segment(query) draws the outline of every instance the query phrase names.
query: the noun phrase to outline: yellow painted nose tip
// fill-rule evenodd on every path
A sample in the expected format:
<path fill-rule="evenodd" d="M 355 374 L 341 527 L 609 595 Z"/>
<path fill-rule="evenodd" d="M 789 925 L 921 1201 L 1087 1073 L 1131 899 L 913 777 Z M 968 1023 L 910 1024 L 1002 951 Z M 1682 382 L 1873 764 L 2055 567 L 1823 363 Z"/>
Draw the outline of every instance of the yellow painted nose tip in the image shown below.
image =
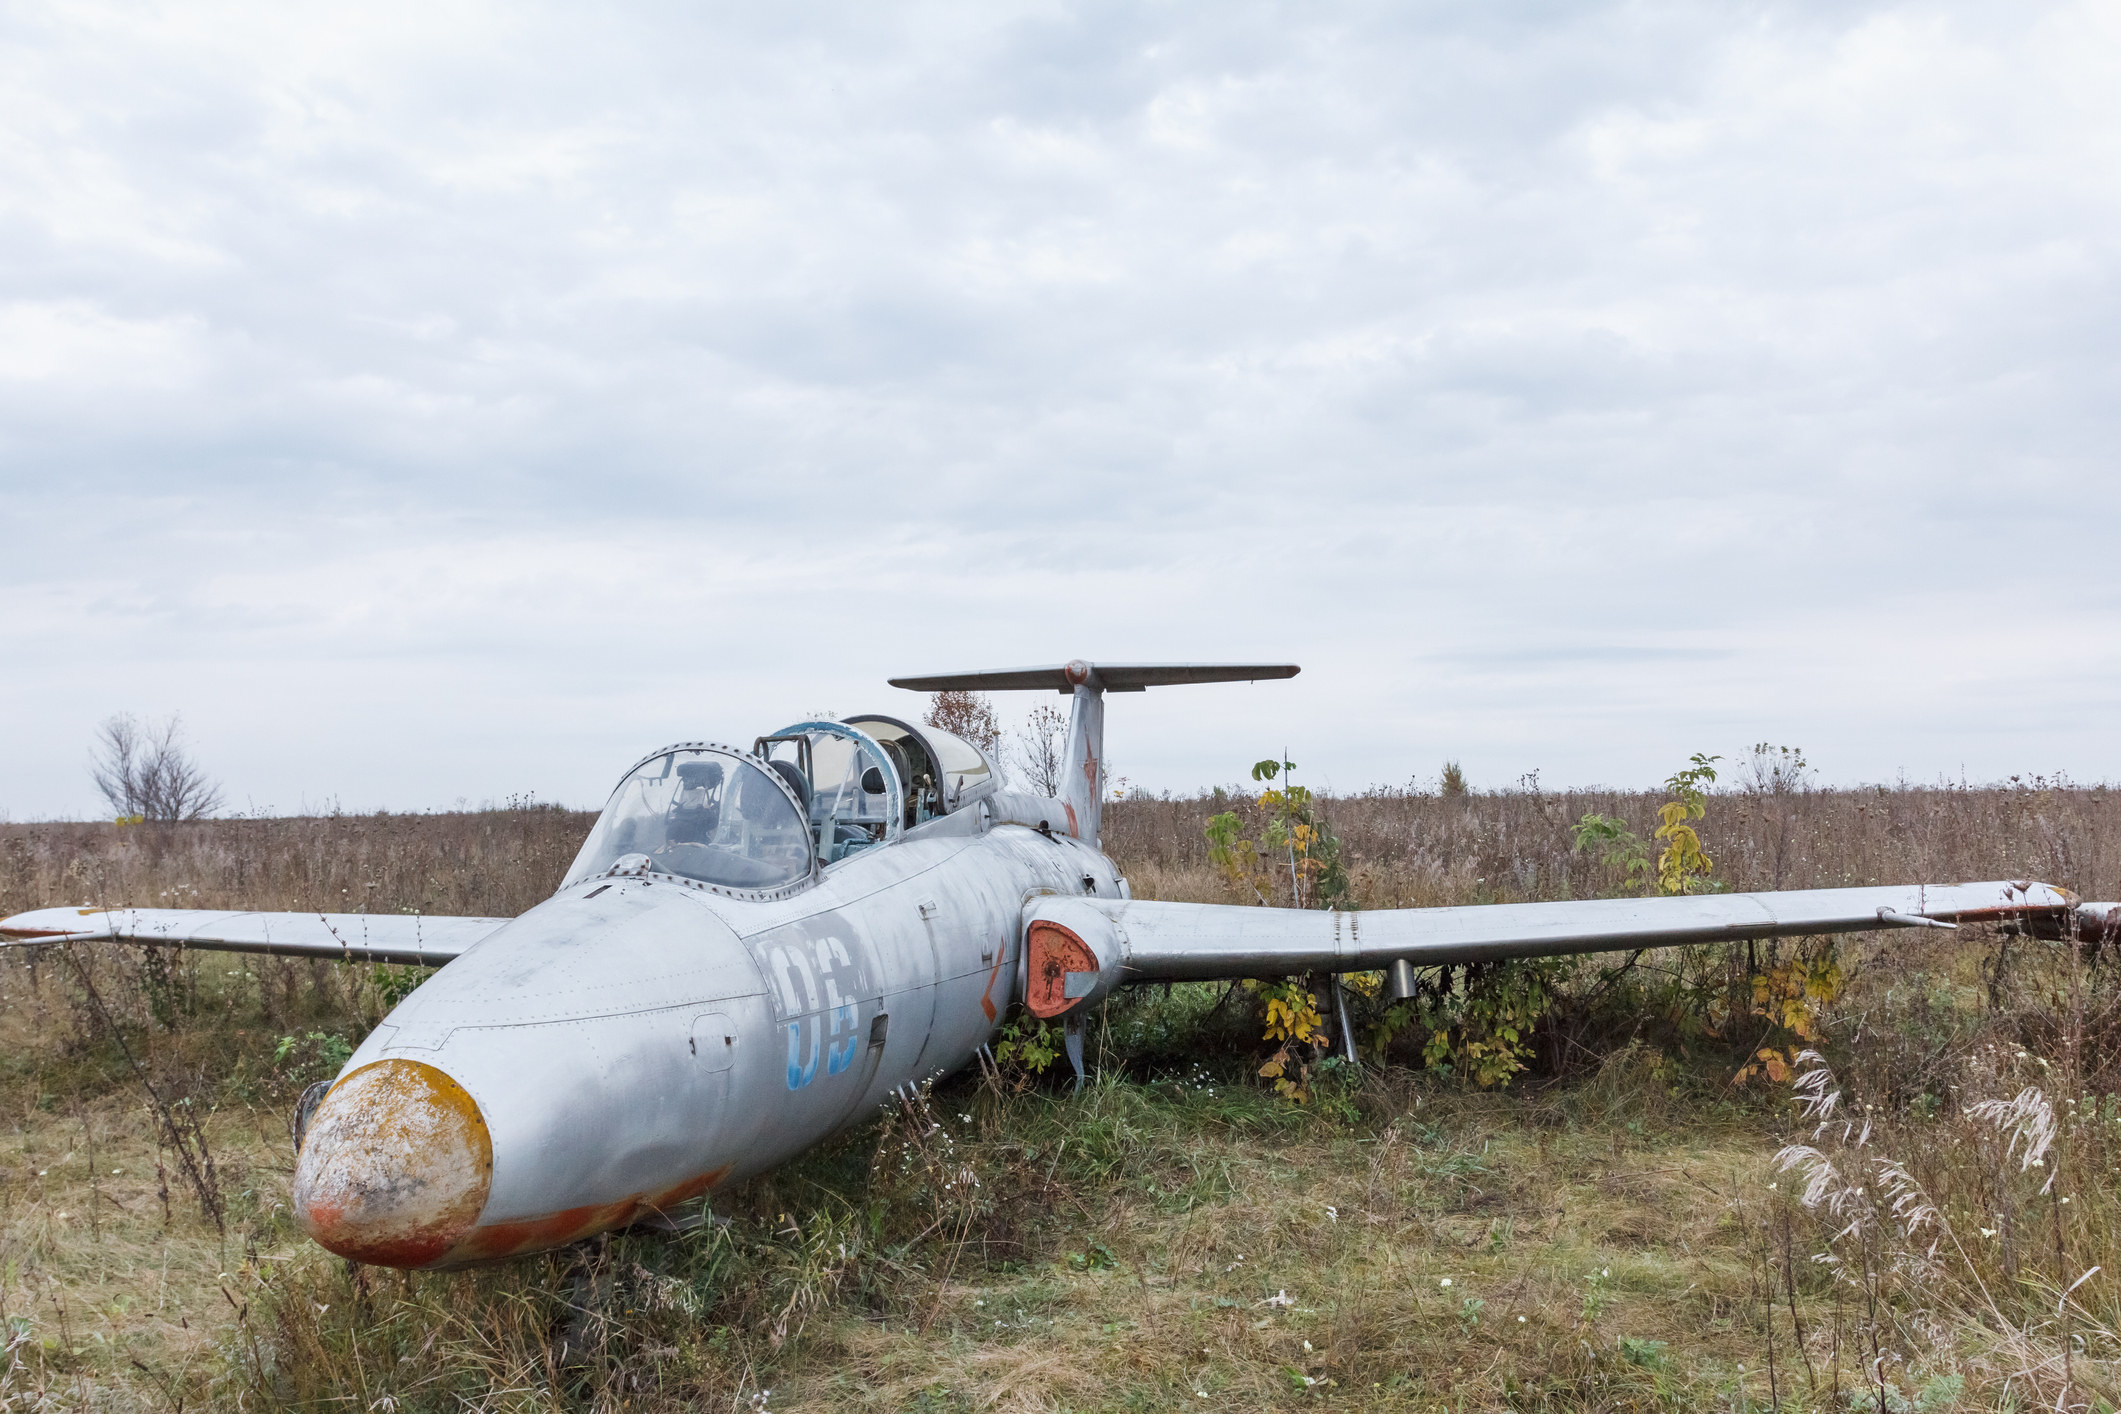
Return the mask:
<path fill-rule="evenodd" d="M 474 1099 L 442 1070 L 422 1062 L 391 1057 L 361 1068 L 338 1082 L 319 1104 L 303 1136 L 294 1182 L 295 1215 L 316 1242 L 337 1254 L 366 1263 L 404 1268 L 429 1266 L 449 1252 L 473 1226 L 486 1202 L 492 1175 L 492 1140 Z"/>

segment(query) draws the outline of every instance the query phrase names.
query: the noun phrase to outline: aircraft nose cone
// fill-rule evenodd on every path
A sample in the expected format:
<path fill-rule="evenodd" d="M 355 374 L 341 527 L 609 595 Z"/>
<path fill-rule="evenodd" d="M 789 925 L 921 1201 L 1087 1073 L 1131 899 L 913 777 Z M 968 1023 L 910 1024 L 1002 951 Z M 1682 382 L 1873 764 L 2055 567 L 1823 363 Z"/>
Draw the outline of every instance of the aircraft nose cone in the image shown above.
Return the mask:
<path fill-rule="evenodd" d="M 316 1242 L 334 1253 L 366 1263 L 403 1268 L 428 1266 L 450 1251 L 473 1226 L 486 1202 L 492 1175 L 492 1144 L 487 1128 L 474 1099 L 442 1070 L 422 1062 L 388 1057 L 342 1078 L 318 1105 L 303 1136 L 294 1182 L 295 1215 Z"/>

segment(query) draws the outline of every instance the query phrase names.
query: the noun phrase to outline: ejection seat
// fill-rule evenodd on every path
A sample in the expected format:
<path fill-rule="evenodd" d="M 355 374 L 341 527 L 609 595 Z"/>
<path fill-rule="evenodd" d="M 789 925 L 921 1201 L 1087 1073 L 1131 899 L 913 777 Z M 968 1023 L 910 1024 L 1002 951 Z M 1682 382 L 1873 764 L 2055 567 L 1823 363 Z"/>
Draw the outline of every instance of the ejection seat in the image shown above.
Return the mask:
<path fill-rule="evenodd" d="M 720 822 L 721 806 L 720 796 L 725 771 L 720 763 L 708 760 L 693 760 L 681 763 L 675 768 L 681 784 L 671 806 L 666 826 L 666 839 L 673 843 L 707 844 L 714 838 Z"/>
<path fill-rule="evenodd" d="M 767 763 L 780 775 L 797 797 L 807 817 L 811 805 L 812 793 L 810 782 L 797 763 L 785 760 L 772 760 Z"/>

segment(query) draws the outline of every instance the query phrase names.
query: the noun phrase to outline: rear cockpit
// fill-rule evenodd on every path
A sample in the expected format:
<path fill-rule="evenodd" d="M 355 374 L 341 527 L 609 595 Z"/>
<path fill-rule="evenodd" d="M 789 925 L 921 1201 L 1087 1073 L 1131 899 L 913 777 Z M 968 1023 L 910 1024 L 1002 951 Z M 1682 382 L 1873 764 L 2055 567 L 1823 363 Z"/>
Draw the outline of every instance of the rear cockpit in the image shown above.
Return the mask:
<path fill-rule="evenodd" d="M 876 715 L 849 717 L 846 722 L 870 735 L 906 767 L 910 803 L 919 805 L 920 819 L 908 818 L 908 827 L 954 812 L 1000 789 L 999 773 L 993 761 L 975 744 L 933 725 L 915 727 L 897 719 Z M 917 789 L 927 793 L 916 797 Z"/>
<path fill-rule="evenodd" d="M 757 740 L 753 749 L 799 791 L 808 786 L 806 802 L 821 863 L 828 866 L 863 850 L 891 842 L 905 833 L 963 808 L 999 787 L 994 763 L 973 744 L 934 727 L 918 728 L 894 718 L 866 714 L 839 721 L 802 722 Z"/>
<path fill-rule="evenodd" d="M 568 884 L 613 871 L 669 875 L 718 892 L 775 898 L 796 891 L 823 869 L 971 805 L 1000 788 L 995 762 L 975 745 L 949 732 L 867 714 L 842 721 L 803 721 L 756 740 L 750 752 L 711 743 L 686 743 L 661 749 L 635 766 L 615 790 L 568 873 Z"/>
<path fill-rule="evenodd" d="M 804 800 L 820 863 L 827 866 L 862 850 L 889 842 L 901 832 L 905 792 L 904 780 L 879 742 L 862 732 L 839 722 L 815 721 L 795 724 L 757 740 L 753 748 Z"/>

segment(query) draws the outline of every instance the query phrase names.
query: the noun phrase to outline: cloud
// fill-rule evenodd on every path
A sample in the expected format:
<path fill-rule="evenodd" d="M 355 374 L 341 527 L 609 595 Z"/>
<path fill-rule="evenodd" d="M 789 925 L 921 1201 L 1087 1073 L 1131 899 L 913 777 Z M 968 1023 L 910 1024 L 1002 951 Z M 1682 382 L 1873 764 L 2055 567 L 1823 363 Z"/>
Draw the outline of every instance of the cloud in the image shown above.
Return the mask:
<path fill-rule="evenodd" d="M 1455 755 L 1481 780 L 1654 781 L 1690 750 L 1799 739 L 1830 778 L 2121 768 L 2101 715 L 2118 688 L 2115 571 L 2079 543 L 2114 515 L 2118 35 L 2100 6 L 1197 5 L 862 8 L 377 6 L 336 14 L 243 6 L 17 8 L 0 32 L 0 648 L 10 666 L 0 723 L 25 750 L 0 769 L 0 805 L 19 818 L 93 806 L 77 757 L 103 714 L 178 709 L 238 799 L 408 807 L 534 791 L 583 802 L 660 734 L 744 736 L 817 708 L 887 702 L 887 673 L 1061 658 L 1296 657 L 1295 685 L 1146 695 L 1114 713 L 1114 752 L 1135 780 L 1180 787 L 1229 776 L 1277 740 L 1343 787 L 1408 777 Z"/>

